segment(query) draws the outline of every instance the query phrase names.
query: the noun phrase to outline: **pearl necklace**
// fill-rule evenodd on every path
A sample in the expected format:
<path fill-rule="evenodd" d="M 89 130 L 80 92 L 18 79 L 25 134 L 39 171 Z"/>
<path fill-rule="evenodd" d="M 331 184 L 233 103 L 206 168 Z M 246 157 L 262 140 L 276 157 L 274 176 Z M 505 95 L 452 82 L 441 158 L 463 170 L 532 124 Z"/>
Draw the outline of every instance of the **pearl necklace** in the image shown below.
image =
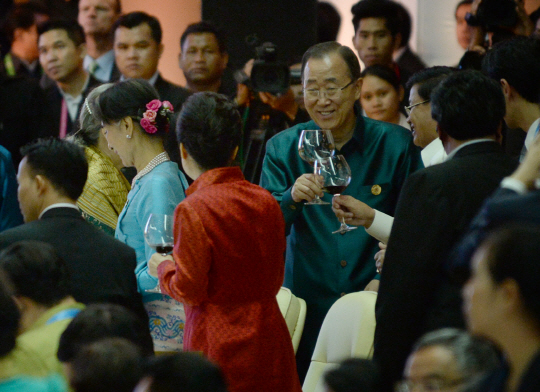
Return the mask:
<path fill-rule="evenodd" d="M 133 179 L 132 182 L 132 188 L 138 179 L 139 179 L 150 172 L 151 171 L 157 166 L 162 163 L 170 160 L 166 152 L 162 152 L 155 157 L 149 162 L 145 168 L 144 168 L 139 172 L 137 174 Z"/>

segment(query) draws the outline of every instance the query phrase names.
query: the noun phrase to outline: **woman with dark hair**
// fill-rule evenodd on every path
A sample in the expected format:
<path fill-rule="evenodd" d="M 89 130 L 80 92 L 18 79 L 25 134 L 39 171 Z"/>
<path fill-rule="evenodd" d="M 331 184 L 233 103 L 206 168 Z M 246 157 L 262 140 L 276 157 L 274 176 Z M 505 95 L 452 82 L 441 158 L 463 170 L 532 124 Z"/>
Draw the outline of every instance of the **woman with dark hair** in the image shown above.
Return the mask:
<path fill-rule="evenodd" d="M 101 123 L 94 115 L 99 95 L 114 85 L 109 83 L 98 86 L 92 90 L 84 102 L 79 118 L 80 129 L 73 137 L 74 141 L 84 147 L 86 158 L 88 162 L 88 177 L 82 194 L 77 200 L 77 204 L 85 219 L 108 234 L 114 235 L 119 215 L 125 205 L 130 188 L 130 184 L 120 170 L 123 165 L 118 155 L 109 149 L 107 142 L 101 130 Z"/>
<path fill-rule="evenodd" d="M 506 364 L 491 374 L 477 390 L 484 392 L 525 392 L 540 391 L 540 287 L 538 283 L 540 279 L 540 227 L 522 224 L 518 226 L 509 226 L 494 233 L 479 247 L 472 259 L 473 274 L 463 290 L 464 306 L 469 330 L 474 334 L 483 336 L 493 341 L 502 350 Z"/>
<path fill-rule="evenodd" d="M 177 164 L 171 161 L 163 143 L 172 127 L 171 121 L 174 107 L 167 101 L 160 101 L 157 92 L 147 81 L 133 79 L 118 83 L 100 94 L 96 107 L 96 116 L 102 125 L 104 135 L 110 148 L 116 152 L 126 167 L 134 166 L 138 174 L 133 179 L 126 203 L 119 216 L 115 234 L 116 238 L 130 246 L 135 250 L 137 258 L 136 276 L 145 307 L 149 315 L 151 331 L 156 351 L 182 351 L 184 312 L 182 304 L 165 295 L 147 292 L 156 286 L 157 280 L 148 274 L 147 262 L 155 251 L 145 242 L 144 229 L 151 214 L 159 214 L 172 215 L 176 206 L 184 199 L 187 182 Z"/>
<path fill-rule="evenodd" d="M 221 366 L 231 392 L 300 392 L 301 388 L 297 374 L 291 339 L 276 299 L 284 274 L 285 224 L 279 205 L 267 191 L 245 180 L 239 167 L 233 165 L 241 140 L 241 118 L 234 104 L 221 95 L 206 92 L 192 95 L 184 104 L 177 126 L 177 133 L 183 166 L 189 176 L 195 180 L 186 193 L 188 197 L 175 209 L 174 260 L 164 260 L 158 253 L 153 256 L 149 267 L 152 274 L 159 274 L 162 289 L 186 305 L 185 349 L 200 352 Z"/>
<path fill-rule="evenodd" d="M 396 124 L 400 125 L 410 130 L 404 114 L 400 112 L 400 106 L 404 96 L 404 90 L 395 72 L 387 67 L 379 65 L 374 65 L 366 68 L 361 74 L 362 82 L 360 101 L 362 107 L 367 117 L 377 120 Z"/>

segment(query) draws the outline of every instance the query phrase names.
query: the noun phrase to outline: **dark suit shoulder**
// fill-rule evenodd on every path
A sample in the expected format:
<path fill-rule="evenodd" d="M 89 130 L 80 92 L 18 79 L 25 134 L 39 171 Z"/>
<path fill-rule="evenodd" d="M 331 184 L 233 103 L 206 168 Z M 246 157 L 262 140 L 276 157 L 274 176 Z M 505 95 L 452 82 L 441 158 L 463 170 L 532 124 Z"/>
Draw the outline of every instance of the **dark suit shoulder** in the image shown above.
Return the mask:
<path fill-rule="evenodd" d="M 182 105 L 191 94 L 191 92 L 187 89 L 178 85 L 172 83 L 164 79 L 159 75 L 154 85 L 159 95 L 161 100 L 165 100 L 170 101 L 174 108 L 175 112 L 179 111 Z"/>

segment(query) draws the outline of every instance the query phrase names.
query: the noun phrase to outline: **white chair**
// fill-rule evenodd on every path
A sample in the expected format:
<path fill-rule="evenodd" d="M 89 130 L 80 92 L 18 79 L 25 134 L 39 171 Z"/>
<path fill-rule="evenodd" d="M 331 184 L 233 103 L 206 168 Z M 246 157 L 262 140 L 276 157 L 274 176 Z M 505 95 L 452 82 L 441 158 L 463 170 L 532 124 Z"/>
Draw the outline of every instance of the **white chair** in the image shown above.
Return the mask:
<path fill-rule="evenodd" d="M 291 291 L 285 287 L 281 287 L 276 297 L 281 312 L 285 320 L 291 336 L 294 352 L 296 353 L 302 334 L 304 328 L 306 313 L 306 304 L 304 300 L 293 295 Z"/>
<path fill-rule="evenodd" d="M 342 360 L 354 357 L 371 358 L 373 354 L 373 346 L 375 327 L 375 304 L 377 296 L 377 292 L 364 291 L 347 294 L 335 302 L 326 315 L 320 331 L 309 368 L 303 386 L 303 392 L 325 392 L 323 376 L 326 371 L 337 366 Z"/>

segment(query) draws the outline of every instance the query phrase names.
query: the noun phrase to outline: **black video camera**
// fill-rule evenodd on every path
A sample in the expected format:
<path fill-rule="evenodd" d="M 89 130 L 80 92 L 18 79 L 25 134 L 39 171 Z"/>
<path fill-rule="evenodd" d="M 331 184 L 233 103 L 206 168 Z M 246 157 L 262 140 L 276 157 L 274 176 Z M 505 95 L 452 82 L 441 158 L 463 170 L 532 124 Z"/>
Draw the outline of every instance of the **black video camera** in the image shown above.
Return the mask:
<path fill-rule="evenodd" d="M 259 92 L 267 92 L 276 95 L 283 94 L 288 90 L 290 83 L 290 72 L 288 66 L 283 62 L 277 61 L 277 46 L 269 42 L 267 42 L 255 48 L 256 57 L 251 72 L 251 84 L 254 91 Z"/>

